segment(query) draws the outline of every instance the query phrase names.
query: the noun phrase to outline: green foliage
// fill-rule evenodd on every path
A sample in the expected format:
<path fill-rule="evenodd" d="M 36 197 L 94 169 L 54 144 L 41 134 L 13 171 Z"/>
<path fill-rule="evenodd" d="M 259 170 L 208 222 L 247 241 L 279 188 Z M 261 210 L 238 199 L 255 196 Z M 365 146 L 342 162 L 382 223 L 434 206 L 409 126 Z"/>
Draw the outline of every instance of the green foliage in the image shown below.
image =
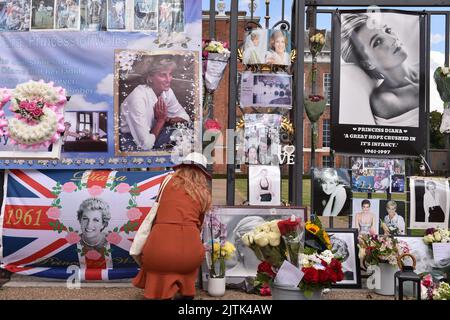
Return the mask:
<path fill-rule="evenodd" d="M 433 149 L 444 149 L 445 147 L 445 143 L 446 135 L 442 134 L 439 129 L 440 127 L 442 117 L 442 113 L 441 113 L 437 111 L 431 111 L 430 114 L 429 122 L 430 126 L 430 147 Z"/>

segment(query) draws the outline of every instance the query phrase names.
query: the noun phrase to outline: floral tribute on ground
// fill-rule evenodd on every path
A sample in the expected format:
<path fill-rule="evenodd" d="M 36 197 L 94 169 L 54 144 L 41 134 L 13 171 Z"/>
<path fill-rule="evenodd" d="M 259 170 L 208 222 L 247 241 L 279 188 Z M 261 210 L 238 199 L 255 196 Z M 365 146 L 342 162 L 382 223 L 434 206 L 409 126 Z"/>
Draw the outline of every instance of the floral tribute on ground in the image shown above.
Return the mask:
<path fill-rule="evenodd" d="M 365 234 L 358 237 L 359 256 L 366 264 L 373 265 L 377 265 L 381 263 L 386 263 L 397 266 L 398 262 L 397 258 L 402 255 L 410 253 L 410 251 L 407 243 L 397 239 L 389 235 L 373 235 Z"/>
<path fill-rule="evenodd" d="M 245 245 L 251 248 L 262 262 L 258 267 L 256 279 L 253 284 L 258 294 L 265 295 L 270 295 L 270 287 L 277 283 L 277 276 L 282 264 L 291 263 L 302 275 L 299 283 L 290 283 L 290 287 L 298 287 L 307 298 L 312 297 L 315 291 L 320 291 L 325 288 L 329 288 L 333 284 L 343 280 L 344 276 L 342 269 L 341 262 L 336 258 L 331 250 L 331 245 L 328 234 L 322 227 L 320 220 L 316 217 L 313 222 L 309 221 L 303 226 L 300 219 L 294 216 L 285 220 L 273 220 L 258 226 L 252 231 L 244 235 L 242 239 Z M 303 232 L 305 241 L 300 241 L 303 237 Z"/>
<path fill-rule="evenodd" d="M 9 110 L 14 113 L 14 117 L 5 120 L 5 114 L 3 110 L 0 111 L 0 134 L 6 134 L 12 143 L 24 148 L 31 148 L 36 149 L 42 147 L 48 148 L 53 143 L 59 140 L 64 130 L 64 121 L 63 108 L 67 101 L 65 89 L 59 87 L 55 87 L 53 82 L 46 83 L 42 80 L 38 81 L 30 81 L 26 83 L 20 84 L 12 91 L 5 89 L 0 90 L 0 109 L 10 100 Z"/>

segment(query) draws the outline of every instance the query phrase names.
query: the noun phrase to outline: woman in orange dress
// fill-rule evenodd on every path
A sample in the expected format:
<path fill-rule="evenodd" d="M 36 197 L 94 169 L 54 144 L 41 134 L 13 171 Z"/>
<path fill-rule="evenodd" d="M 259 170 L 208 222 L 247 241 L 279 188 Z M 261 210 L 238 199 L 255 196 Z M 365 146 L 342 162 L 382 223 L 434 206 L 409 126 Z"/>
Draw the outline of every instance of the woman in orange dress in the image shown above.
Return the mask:
<path fill-rule="evenodd" d="M 148 299 L 173 299 L 178 292 L 183 298 L 192 299 L 195 295 L 195 283 L 198 277 L 198 272 L 204 258 L 205 253 L 200 236 L 204 215 L 211 207 L 211 195 L 208 179 L 212 179 L 206 169 L 206 158 L 202 155 L 197 153 L 201 160 L 188 163 L 183 163 L 175 167 L 175 172 L 165 188 L 159 201 L 159 206 L 152 229 L 142 250 L 140 271 L 133 281 L 133 285 L 144 290 L 144 297 Z"/>

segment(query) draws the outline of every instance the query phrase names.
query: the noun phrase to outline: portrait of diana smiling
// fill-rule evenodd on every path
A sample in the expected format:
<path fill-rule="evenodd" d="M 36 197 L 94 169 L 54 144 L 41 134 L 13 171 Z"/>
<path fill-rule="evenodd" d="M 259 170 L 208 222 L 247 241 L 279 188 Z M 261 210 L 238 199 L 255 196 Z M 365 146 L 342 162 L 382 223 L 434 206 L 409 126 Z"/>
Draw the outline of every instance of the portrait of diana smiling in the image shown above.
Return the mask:
<path fill-rule="evenodd" d="M 77 217 L 81 227 L 81 243 L 85 246 L 91 248 L 99 248 L 104 247 L 107 243 L 106 238 L 106 234 L 103 232 L 108 225 L 109 221 L 111 218 L 110 207 L 106 202 L 98 198 L 88 198 L 81 203 L 77 212 Z"/>
<path fill-rule="evenodd" d="M 341 21 L 341 89 L 340 123 L 371 124 L 386 126 L 419 127 L 419 66 L 418 62 L 420 58 L 419 31 L 419 16 L 394 13 L 379 13 L 376 20 L 371 14 L 356 13 L 358 14 L 343 14 Z M 355 89 L 355 84 L 362 89 L 351 99 L 345 93 Z M 361 113 L 353 113 L 357 105 Z M 367 84 L 364 88 L 359 82 L 366 82 Z"/>

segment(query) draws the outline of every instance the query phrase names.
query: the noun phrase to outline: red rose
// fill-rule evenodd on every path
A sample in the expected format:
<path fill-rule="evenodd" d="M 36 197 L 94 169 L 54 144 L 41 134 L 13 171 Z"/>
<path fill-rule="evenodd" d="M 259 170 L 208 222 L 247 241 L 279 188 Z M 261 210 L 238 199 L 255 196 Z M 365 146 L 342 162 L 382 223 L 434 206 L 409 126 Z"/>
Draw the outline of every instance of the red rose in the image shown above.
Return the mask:
<path fill-rule="evenodd" d="M 333 283 L 337 282 L 338 278 L 338 277 L 334 270 L 331 269 L 331 267 L 327 267 L 326 272 L 328 276 L 329 281 L 331 281 Z"/>
<path fill-rule="evenodd" d="M 263 296 L 271 296 L 271 291 L 269 286 L 266 285 L 261 288 L 260 289 L 260 295 Z"/>
<path fill-rule="evenodd" d="M 324 283 L 328 281 L 329 279 L 329 272 L 326 271 L 328 270 L 319 270 L 319 279 L 320 283 Z"/>
<path fill-rule="evenodd" d="M 288 234 L 286 233 L 294 232 L 296 231 L 300 223 L 300 218 L 296 218 L 295 221 L 291 221 L 291 219 L 283 220 L 279 221 L 277 224 L 281 234 L 284 235 Z"/>
<path fill-rule="evenodd" d="M 205 129 L 208 130 L 221 130 L 221 126 L 220 123 L 215 120 L 209 119 L 208 118 L 205 122 Z"/>
<path fill-rule="evenodd" d="M 275 273 L 272 269 L 272 267 L 268 262 L 264 261 L 258 265 L 258 267 L 257 271 L 260 273 L 264 273 L 271 277 L 271 278 L 275 278 L 276 274 Z"/>
<path fill-rule="evenodd" d="M 302 271 L 304 274 L 303 280 L 307 283 L 318 283 L 319 281 L 319 271 L 311 267 L 308 268 L 302 268 Z"/>
<path fill-rule="evenodd" d="M 341 261 L 337 261 L 339 260 L 333 258 L 330 264 L 330 266 L 333 270 L 337 271 L 338 270 L 342 270 L 342 266 L 340 262 Z"/>

